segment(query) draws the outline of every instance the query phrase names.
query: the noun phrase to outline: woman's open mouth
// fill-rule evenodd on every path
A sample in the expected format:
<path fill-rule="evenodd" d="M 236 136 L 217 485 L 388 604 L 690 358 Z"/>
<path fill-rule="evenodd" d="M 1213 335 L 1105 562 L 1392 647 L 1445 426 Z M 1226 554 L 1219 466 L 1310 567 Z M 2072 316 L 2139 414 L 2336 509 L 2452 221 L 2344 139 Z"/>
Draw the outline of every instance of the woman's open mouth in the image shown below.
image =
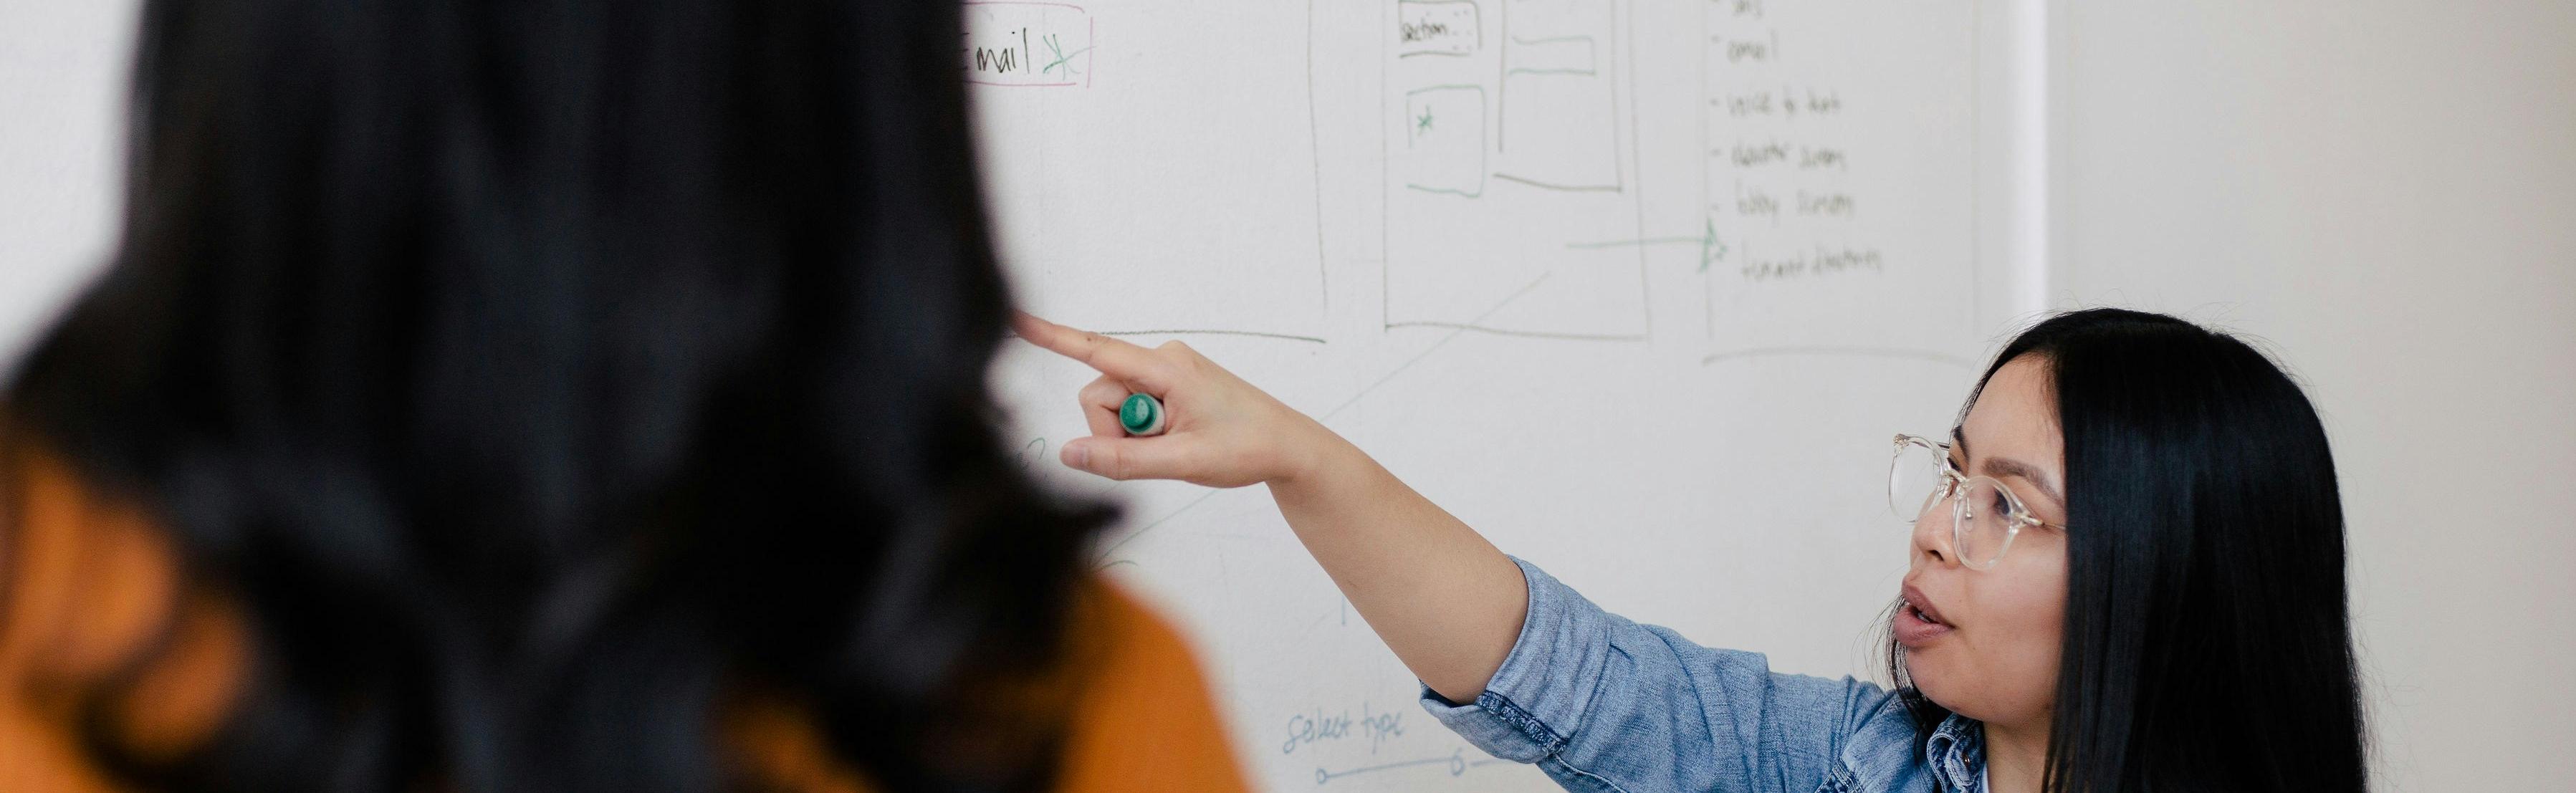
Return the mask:
<path fill-rule="evenodd" d="M 1902 601 L 1893 622 L 1893 632 L 1898 643 L 1909 649 L 1917 649 L 1952 631 L 1953 627 L 1944 620 L 1937 609 L 1916 589 L 1909 585 L 1902 590 Z"/>

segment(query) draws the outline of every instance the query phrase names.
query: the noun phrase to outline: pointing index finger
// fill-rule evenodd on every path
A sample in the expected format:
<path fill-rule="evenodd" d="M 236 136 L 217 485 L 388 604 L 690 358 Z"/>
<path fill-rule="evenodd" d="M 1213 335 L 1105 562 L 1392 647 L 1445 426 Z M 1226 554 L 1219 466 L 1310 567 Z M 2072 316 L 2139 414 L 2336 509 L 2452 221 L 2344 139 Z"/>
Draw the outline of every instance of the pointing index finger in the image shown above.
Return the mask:
<path fill-rule="evenodd" d="M 1080 330 L 1050 322 L 1021 311 L 1014 311 L 1013 327 L 1016 333 L 1033 344 L 1081 362 L 1103 373 L 1157 392 L 1166 391 L 1170 383 L 1167 365 L 1149 350 L 1121 339 Z"/>

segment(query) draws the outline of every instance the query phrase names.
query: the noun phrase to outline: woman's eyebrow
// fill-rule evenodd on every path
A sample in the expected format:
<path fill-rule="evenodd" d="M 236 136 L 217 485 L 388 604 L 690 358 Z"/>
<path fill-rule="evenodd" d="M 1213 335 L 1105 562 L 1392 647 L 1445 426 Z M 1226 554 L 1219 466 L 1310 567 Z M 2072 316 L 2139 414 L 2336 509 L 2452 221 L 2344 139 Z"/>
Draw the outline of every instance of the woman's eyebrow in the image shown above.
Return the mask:
<path fill-rule="evenodd" d="M 2064 499 L 2040 470 L 2035 467 L 2012 458 L 1997 458 L 1984 461 L 1981 467 L 1988 475 L 1999 477 L 2006 476 L 2017 476 L 2031 483 L 2050 499 L 2061 506 L 2065 504 Z M 1968 445 L 1961 426 L 1953 426 L 1951 434 L 1954 446 L 1963 458 L 1968 458 Z"/>
<path fill-rule="evenodd" d="M 2065 504 L 2064 500 L 2039 469 L 2015 459 L 1998 457 L 1984 460 L 1981 467 L 1988 475 L 1998 477 L 2017 476 L 2031 483 L 2050 499 L 2060 505 Z"/>

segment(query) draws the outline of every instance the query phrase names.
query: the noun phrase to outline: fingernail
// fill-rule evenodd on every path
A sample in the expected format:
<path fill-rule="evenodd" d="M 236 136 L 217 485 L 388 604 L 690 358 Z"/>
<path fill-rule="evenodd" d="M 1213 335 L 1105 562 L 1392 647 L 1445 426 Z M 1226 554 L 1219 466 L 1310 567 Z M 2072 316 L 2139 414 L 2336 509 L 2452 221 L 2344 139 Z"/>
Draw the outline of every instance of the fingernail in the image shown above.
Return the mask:
<path fill-rule="evenodd" d="M 1069 443 L 1062 450 L 1064 460 L 1067 465 L 1074 468 L 1087 470 L 1087 466 L 1089 455 L 1088 445 L 1079 443 Z"/>

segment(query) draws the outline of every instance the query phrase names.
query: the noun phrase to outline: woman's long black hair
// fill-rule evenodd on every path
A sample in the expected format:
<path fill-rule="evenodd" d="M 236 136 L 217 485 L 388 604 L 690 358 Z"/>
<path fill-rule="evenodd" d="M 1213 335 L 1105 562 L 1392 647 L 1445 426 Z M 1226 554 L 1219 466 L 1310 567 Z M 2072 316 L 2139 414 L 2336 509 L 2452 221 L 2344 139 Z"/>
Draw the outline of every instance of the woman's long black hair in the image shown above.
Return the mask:
<path fill-rule="evenodd" d="M 92 742 L 131 782 L 186 790 L 698 790 L 747 784 L 714 736 L 724 709 L 752 692 L 807 705 L 829 751 L 888 789 L 1015 789 L 1043 784 L 1052 754 L 1042 746 L 1047 730 L 995 731 L 1008 706 L 976 693 L 1046 676 L 1066 654 L 1068 601 L 1080 586 L 1082 549 L 1108 510 L 1049 498 L 1004 451 L 985 371 L 1007 325 L 1007 289 L 988 238 L 955 53 L 961 24 L 955 3 L 840 0 L 151 0 L 145 12 L 134 91 L 129 206 L 116 259 L 14 372 L 7 398 L 11 421 L 108 492 L 136 500 L 167 524 L 189 583 L 237 602 L 253 644 L 245 692 L 206 749 L 174 762 L 126 757 L 107 736 Z M 113 696 L 88 702 L 96 723 Z"/>
<path fill-rule="evenodd" d="M 2180 791 L 2358 791 L 2366 786 L 2365 735 L 2346 601 L 2344 527 L 2333 461 L 2323 427 L 2302 390 L 2267 357 L 2237 338 L 2163 315 L 2110 308 L 2057 314 L 2022 333 L 1997 354 L 1977 389 L 2012 359 L 2037 355 L 2049 373 L 2064 442 L 2068 588 L 2046 775 L 2053 793 L 2128 793 Z M 1887 656 L 1901 696 L 1925 734 L 1950 714 L 1906 684 L 1901 647 L 1890 641 Z"/>

